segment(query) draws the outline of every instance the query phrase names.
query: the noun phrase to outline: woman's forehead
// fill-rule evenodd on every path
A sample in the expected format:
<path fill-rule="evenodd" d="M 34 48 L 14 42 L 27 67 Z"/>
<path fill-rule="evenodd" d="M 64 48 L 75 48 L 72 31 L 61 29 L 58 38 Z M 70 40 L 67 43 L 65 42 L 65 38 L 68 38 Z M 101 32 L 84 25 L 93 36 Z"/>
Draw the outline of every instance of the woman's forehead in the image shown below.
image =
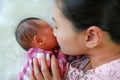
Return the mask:
<path fill-rule="evenodd" d="M 55 6 L 54 8 L 52 20 L 57 23 L 58 22 L 60 22 L 60 20 L 64 20 L 65 22 L 66 19 L 61 12 L 59 8 Z"/>

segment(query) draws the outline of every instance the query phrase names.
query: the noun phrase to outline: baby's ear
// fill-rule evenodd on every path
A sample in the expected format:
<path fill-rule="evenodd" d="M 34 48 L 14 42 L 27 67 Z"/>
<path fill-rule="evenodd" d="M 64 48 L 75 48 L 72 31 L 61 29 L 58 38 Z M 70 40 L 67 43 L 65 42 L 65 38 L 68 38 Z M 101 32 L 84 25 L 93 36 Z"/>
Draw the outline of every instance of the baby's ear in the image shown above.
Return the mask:
<path fill-rule="evenodd" d="M 43 45 L 45 40 L 44 41 L 44 36 L 40 35 L 35 35 L 33 39 L 33 43 L 35 43 L 37 45 Z"/>

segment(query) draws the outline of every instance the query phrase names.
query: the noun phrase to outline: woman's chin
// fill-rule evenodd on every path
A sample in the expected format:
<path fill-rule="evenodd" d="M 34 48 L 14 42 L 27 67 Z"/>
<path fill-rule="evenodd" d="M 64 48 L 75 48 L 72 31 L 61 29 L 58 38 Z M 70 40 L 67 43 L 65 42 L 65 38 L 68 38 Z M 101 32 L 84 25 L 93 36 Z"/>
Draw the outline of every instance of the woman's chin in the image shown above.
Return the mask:
<path fill-rule="evenodd" d="M 66 51 L 62 49 L 61 48 L 62 53 L 67 54 L 65 55 L 69 55 L 70 54 Z"/>

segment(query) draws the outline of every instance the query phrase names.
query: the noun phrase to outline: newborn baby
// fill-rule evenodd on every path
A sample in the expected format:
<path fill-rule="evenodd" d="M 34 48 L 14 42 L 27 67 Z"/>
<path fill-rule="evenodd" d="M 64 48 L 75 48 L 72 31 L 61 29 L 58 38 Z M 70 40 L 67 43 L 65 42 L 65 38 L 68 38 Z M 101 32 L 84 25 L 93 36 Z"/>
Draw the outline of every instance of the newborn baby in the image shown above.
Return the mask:
<path fill-rule="evenodd" d="M 65 55 L 61 53 L 59 49 L 55 47 L 58 47 L 58 44 L 56 39 L 54 35 L 53 36 L 53 31 L 50 25 L 46 22 L 40 19 L 36 18 L 27 18 L 23 20 L 18 24 L 18 25 L 15 32 L 15 36 L 17 41 L 20 45 L 21 47 L 27 51 L 27 58 L 25 64 L 22 69 L 19 75 L 18 80 L 28 80 L 30 73 L 33 68 L 33 61 L 32 59 L 34 58 L 40 58 L 40 54 L 43 53 L 45 54 L 49 70 L 51 71 L 50 68 L 50 57 L 51 55 L 55 55 L 58 60 L 60 73 L 61 77 L 64 75 L 66 63 L 67 63 L 67 59 Z M 40 60 L 38 59 L 39 64 L 40 66 Z"/>

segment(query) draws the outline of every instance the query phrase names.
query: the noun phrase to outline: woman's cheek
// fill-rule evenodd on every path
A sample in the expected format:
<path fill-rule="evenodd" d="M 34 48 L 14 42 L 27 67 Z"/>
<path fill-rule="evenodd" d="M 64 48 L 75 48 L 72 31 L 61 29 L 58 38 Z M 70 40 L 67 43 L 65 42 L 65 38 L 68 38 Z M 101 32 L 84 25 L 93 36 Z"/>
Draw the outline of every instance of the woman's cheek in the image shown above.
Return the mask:
<path fill-rule="evenodd" d="M 57 36 L 56 37 L 57 33 L 55 29 L 53 30 L 53 34 L 56 38 Z"/>
<path fill-rule="evenodd" d="M 60 36 L 58 35 L 56 36 L 58 44 L 61 46 L 62 42 L 62 40 Z"/>
<path fill-rule="evenodd" d="M 65 49 L 65 48 L 67 44 L 67 42 L 65 38 L 67 38 L 67 37 L 60 35 L 58 35 L 57 39 L 58 43 L 61 48 L 61 49 Z"/>

